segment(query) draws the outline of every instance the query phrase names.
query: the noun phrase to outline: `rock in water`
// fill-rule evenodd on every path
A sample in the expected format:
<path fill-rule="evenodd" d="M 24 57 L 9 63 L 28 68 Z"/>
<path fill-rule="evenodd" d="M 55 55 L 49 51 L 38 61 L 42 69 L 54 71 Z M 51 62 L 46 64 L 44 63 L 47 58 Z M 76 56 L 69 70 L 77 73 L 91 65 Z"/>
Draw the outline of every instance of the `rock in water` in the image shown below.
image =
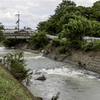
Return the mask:
<path fill-rule="evenodd" d="M 41 80 L 42 81 L 46 80 L 46 78 L 43 74 L 42 76 L 37 78 L 36 80 Z"/>

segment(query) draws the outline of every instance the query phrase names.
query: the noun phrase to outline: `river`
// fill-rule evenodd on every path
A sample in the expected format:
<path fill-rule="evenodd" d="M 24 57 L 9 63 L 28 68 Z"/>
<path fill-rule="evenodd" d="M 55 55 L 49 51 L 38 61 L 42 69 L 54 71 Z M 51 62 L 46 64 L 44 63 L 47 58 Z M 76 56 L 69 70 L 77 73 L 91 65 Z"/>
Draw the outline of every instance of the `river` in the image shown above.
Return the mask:
<path fill-rule="evenodd" d="M 100 100 L 100 78 L 99 80 L 100 75 L 98 74 L 87 70 L 81 69 L 76 66 L 72 65 L 68 63 L 58 62 L 60 61 L 55 61 L 51 59 L 44 57 L 43 57 L 41 53 L 39 54 L 37 54 L 29 52 L 24 51 L 24 56 L 27 61 L 26 62 L 27 65 L 26 68 L 30 68 L 33 72 L 32 78 L 30 81 L 31 83 L 29 87 L 28 85 L 28 89 L 36 96 L 44 98 L 42 99 L 45 100 L 51 100 L 52 96 L 55 96 L 58 92 L 60 93 L 59 96 L 58 100 Z M 11 52 L 14 50 L 12 49 L 8 49 L 4 47 L 0 47 L 0 57 L 1 59 L 3 55 L 9 52 Z M 44 74 L 47 79 L 44 81 L 34 80 L 37 78 L 43 75 Z"/>

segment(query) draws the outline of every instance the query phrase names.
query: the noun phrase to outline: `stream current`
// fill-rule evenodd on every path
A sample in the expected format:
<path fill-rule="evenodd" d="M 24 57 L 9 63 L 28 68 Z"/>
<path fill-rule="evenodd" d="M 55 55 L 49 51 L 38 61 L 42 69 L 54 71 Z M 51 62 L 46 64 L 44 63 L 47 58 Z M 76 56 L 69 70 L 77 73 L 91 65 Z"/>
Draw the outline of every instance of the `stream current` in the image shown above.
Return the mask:
<path fill-rule="evenodd" d="M 87 70 L 81 69 L 79 67 L 72 65 L 68 63 L 58 62 L 60 61 L 55 61 L 46 57 L 43 57 L 41 53 L 39 54 L 37 54 L 29 52 L 24 51 L 24 57 L 26 61 L 27 59 L 26 64 L 27 64 L 26 68 L 30 68 L 33 72 L 32 78 L 30 81 L 31 83 L 29 87 L 28 85 L 28 88 L 34 95 L 38 97 L 42 97 L 43 99 L 44 100 L 51 100 L 52 96 L 55 96 L 59 91 L 59 98 L 56 100 L 100 100 L 100 75 L 98 74 Z M 0 47 L 0 58 L 2 58 L 5 54 L 13 51 L 13 49 L 8 49 L 4 47 Z M 44 74 L 47 80 L 43 81 L 35 80 L 37 78 L 43 75 Z"/>

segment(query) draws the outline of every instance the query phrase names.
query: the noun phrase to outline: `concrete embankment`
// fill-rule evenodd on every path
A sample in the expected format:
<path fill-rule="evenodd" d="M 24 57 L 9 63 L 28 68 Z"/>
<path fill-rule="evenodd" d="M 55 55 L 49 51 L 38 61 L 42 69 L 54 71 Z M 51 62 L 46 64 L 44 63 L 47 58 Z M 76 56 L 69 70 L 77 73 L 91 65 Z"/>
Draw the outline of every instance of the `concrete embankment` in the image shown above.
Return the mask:
<path fill-rule="evenodd" d="M 58 48 L 54 47 L 51 47 L 49 44 L 44 51 L 44 56 L 47 56 L 48 57 L 56 60 L 70 63 L 84 68 L 95 72 L 100 73 L 100 51 L 96 52 L 93 51 L 85 52 L 82 50 L 74 50 L 74 49 L 69 51 L 72 53 L 70 55 L 66 54 L 59 54 L 58 50 L 59 46 Z"/>

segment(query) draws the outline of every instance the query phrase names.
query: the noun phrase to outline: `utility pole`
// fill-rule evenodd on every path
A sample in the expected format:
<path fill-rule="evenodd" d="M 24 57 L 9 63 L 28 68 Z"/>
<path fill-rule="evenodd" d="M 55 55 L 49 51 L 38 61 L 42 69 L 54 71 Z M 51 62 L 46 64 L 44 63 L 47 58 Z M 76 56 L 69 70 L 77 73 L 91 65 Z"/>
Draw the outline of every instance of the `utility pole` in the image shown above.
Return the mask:
<path fill-rule="evenodd" d="M 15 15 L 18 16 L 18 21 L 15 23 L 18 24 L 18 34 L 19 32 L 19 25 L 20 17 L 20 13 L 18 12 L 19 13 Z"/>

